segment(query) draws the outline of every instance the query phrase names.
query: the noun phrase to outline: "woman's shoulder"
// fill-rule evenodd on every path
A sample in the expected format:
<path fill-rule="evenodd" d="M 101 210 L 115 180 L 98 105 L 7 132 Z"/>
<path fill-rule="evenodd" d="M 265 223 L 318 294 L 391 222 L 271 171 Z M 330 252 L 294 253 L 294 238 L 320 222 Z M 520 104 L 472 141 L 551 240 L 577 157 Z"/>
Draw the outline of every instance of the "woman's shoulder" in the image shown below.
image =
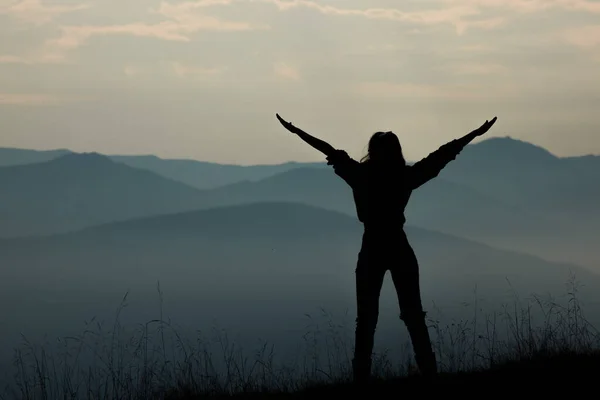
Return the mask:
<path fill-rule="evenodd" d="M 360 164 L 356 160 L 351 157 L 345 150 L 337 149 L 330 154 L 326 157 L 327 165 L 332 165 L 334 166 L 344 164 L 344 165 L 353 164 Z"/>

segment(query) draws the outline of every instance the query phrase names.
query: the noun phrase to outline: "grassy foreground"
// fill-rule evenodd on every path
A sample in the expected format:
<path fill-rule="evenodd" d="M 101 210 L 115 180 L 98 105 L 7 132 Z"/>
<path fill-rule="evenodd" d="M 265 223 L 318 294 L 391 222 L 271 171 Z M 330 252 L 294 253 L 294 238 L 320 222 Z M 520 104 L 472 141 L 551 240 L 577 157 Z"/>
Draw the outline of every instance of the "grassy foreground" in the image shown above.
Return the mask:
<path fill-rule="evenodd" d="M 61 399 L 169 399 L 175 400 L 209 398 L 310 398 L 353 396 L 359 392 L 350 382 L 352 349 L 350 345 L 352 337 L 341 335 L 335 323 L 328 326 L 319 344 L 310 334 L 305 336 L 304 356 L 293 362 L 279 363 L 273 349 L 266 344 L 254 352 L 246 353 L 235 345 L 223 332 L 217 332 L 212 342 L 198 338 L 191 341 L 183 338 L 171 324 L 161 318 L 150 321 L 129 333 L 119 324 L 120 309 L 111 328 L 107 331 L 99 323 L 96 330 L 89 329 L 79 336 L 61 339 L 57 348 L 40 347 L 28 342 L 14 352 L 15 379 L 0 389 L 0 399 L 48 400 Z M 437 320 L 430 320 L 432 337 L 441 373 L 435 381 L 425 381 L 416 373 L 411 356 L 404 362 L 391 362 L 384 353 L 374 355 L 373 381 L 365 390 L 363 398 L 388 398 L 424 393 L 456 394 L 462 396 L 491 397 L 501 391 L 519 395 L 525 386 L 539 394 L 543 392 L 561 396 L 589 390 L 594 393 L 600 371 L 600 334 L 584 317 L 575 289 L 570 289 L 564 306 L 552 300 L 543 301 L 535 296 L 525 304 L 514 304 L 490 315 L 480 316 L 475 312 L 473 318 L 442 325 Z"/>
<path fill-rule="evenodd" d="M 213 396 L 184 393 L 171 393 L 166 398 L 177 399 L 229 398 L 234 399 L 298 399 L 352 397 L 360 393 L 364 398 L 383 399 L 428 394 L 457 395 L 463 397 L 481 397 L 487 392 L 491 395 L 506 394 L 522 395 L 524 390 L 538 395 L 547 394 L 558 396 L 580 394 L 596 394 L 598 390 L 598 375 L 600 371 L 600 352 L 595 351 L 587 354 L 566 353 L 548 354 L 540 354 L 526 360 L 507 362 L 492 368 L 477 371 L 453 373 L 443 373 L 434 381 L 426 381 L 416 375 L 412 376 L 374 380 L 371 384 L 363 388 L 358 388 L 350 383 L 324 384 L 299 390 L 295 392 L 251 392 L 228 395 L 217 395 Z"/>

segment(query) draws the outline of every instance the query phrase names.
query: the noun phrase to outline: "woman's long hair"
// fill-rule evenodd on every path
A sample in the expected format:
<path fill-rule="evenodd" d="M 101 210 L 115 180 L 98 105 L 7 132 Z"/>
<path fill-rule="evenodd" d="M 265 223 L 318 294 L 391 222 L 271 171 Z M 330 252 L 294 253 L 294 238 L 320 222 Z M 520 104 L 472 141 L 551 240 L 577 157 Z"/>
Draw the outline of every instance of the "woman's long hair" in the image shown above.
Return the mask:
<path fill-rule="evenodd" d="M 406 166 L 406 161 L 403 155 L 402 147 L 398 137 L 391 131 L 384 132 L 380 131 L 373 134 L 370 139 L 368 145 L 368 153 L 361 159 L 361 163 L 367 163 L 381 165 L 385 165 Z"/>

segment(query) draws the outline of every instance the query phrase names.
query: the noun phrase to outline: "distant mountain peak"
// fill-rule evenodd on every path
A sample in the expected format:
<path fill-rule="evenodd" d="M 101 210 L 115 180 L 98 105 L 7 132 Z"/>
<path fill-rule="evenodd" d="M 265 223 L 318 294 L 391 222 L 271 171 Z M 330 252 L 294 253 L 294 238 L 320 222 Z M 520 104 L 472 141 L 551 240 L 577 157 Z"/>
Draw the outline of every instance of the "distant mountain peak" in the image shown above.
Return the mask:
<path fill-rule="evenodd" d="M 469 146 L 472 153 L 482 153 L 486 156 L 489 154 L 493 154 L 501 156 L 509 156 L 513 159 L 533 158 L 538 159 L 554 160 L 559 158 L 543 147 L 542 147 L 523 140 L 514 138 L 510 136 L 505 136 L 503 137 L 492 137 L 471 145 Z"/>
<path fill-rule="evenodd" d="M 109 157 L 96 152 L 85 152 L 83 153 L 70 153 L 59 157 L 54 160 L 50 161 L 56 163 L 66 163 L 68 164 L 73 163 L 82 164 L 80 163 L 91 164 L 115 164 Z"/>

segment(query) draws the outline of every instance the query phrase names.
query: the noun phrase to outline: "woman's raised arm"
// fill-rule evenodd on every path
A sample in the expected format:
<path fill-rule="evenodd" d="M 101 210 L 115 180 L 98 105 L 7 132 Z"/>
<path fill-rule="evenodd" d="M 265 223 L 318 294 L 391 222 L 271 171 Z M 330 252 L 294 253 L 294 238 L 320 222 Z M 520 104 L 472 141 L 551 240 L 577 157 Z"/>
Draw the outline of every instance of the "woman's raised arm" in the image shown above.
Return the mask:
<path fill-rule="evenodd" d="M 308 144 L 328 157 L 333 155 L 335 153 L 336 149 L 328 143 L 311 135 L 296 127 L 292 123 L 285 120 L 278 115 L 280 114 L 275 114 L 280 123 L 289 131 L 295 134 Z"/>
<path fill-rule="evenodd" d="M 456 158 L 461 151 L 472 141 L 477 137 L 483 135 L 493 126 L 497 119 L 495 116 L 492 120 L 486 122 L 478 128 L 459 138 L 451 141 L 443 145 L 437 150 L 427 156 L 410 167 L 411 173 L 411 189 L 416 189 L 432 179 L 438 176 L 440 172 L 444 169 L 446 165 Z"/>

